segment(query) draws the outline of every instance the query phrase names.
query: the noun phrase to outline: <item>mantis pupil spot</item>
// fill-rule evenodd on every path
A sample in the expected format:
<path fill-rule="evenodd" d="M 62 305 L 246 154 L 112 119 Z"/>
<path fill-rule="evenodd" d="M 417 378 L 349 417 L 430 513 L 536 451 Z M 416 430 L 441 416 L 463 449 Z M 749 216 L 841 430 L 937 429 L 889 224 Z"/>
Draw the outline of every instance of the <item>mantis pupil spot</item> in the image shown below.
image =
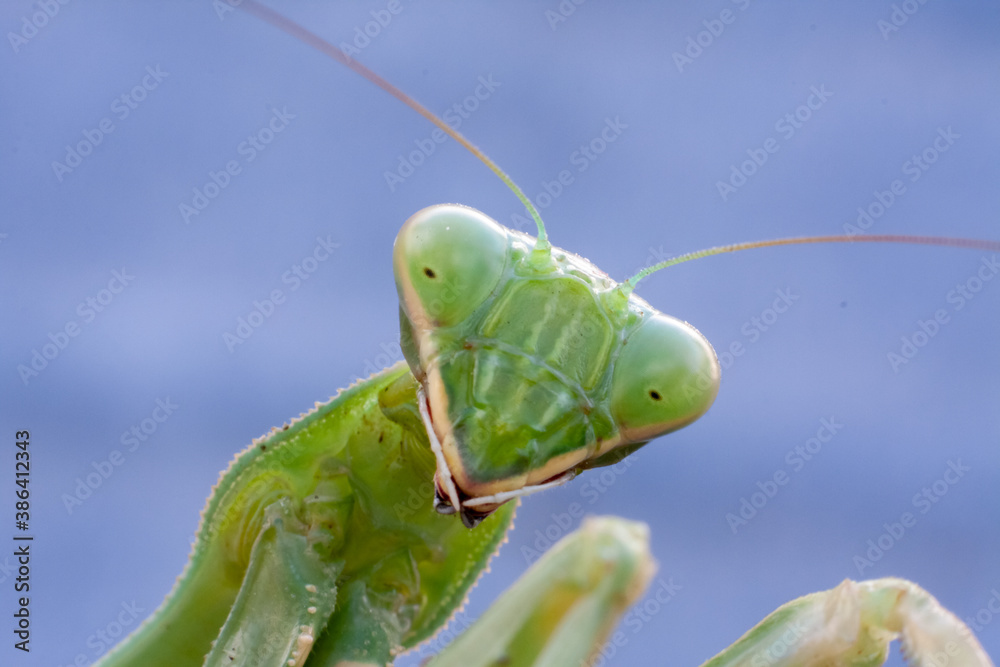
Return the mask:
<path fill-rule="evenodd" d="M 652 399 L 656 401 L 658 401 L 662 400 L 662 397 L 660 393 L 655 390 L 650 390 L 649 394 Z"/>
<path fill-rule="evenodd" d="M 424 273 L 427 277 L 432 279 L 436 278 L 436 274 L 431 268 L 427 267 L 424 268 Z"/>

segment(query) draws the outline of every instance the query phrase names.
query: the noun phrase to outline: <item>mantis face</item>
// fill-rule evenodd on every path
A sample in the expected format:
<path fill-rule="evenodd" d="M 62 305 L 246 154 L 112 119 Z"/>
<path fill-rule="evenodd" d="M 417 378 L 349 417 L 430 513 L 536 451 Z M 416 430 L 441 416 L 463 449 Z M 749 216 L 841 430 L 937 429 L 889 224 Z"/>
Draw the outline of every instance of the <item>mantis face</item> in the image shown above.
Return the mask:
<path fill-rule="evenodd" d="M 540 249 L 532 237 L 506 229 L 481 212 L 460 205 L 439 205 L 420 210 L 404 224 L 395 241 L 393 263 L 400 304 L 402 347 L 411 370 L 421 385 L 420 408 L 437 461 L 437 508 L 444 513 L 460 512 L 466 525 L 473 525 L 511 498 L 564 482 L 583 469 L 613 464 L 651 439 L 692 423 L 710 407 L 717 393 L 721 369 L 710 343 L 691 325 L 663 314 L 638 297 L 629 294 L 587 260 L 558 248 Z"/>

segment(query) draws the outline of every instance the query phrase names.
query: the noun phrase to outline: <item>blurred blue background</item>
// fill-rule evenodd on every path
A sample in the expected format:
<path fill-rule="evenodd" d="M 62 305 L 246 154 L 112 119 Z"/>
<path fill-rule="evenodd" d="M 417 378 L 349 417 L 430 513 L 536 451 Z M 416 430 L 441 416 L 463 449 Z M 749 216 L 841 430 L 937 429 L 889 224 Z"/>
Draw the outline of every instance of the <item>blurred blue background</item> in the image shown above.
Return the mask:
<path fill-rule="evenodd" d="M 209 2 L 35 4 L 12 0 L 0 7 L 0 235 L 2 303 L 0 542 L 12 536 L 14 430 L 30 429 L 32 457 L 32 650 L 29 657 L 11 648 L 12 558 L 0 555 L 1 664 L 52 666 L 90 663 L 105 649 L 99 636 L 130 628 L 158 605 L 183 567 L 202 505 L 221 468 L 252 439 L 399 356 L 390 253 L 395 231 L 413 211 L 441 201 L 468 203 L 510 226 L 521 208 L 496 177 L 449 140 L 391 190 L 385 176 L 432 134 L 429 123 L 343 67 L 243 12 L 221 13 Z M 542 210 L 554 243 L 587 257 L 619 280 L 664 256 L 729 242 L 844 231 L 867 208 L 874 214 L 865 232 L 1000 238 L 1000 187 L 1000 7 L 995 2 L 931 3 L 850 2 L 584 3 L 564 17 L 555 0 L 543 3 L 406 3 L 357 57 L 438 113 L 467 103 L 461 128 L 535 198 L 566 169 L 574 180 Z M 705 419 L 644 449 L 621 475 L 588 477 L 525 501 L 509 540 L 459 619 L 472 619 L 525 568 L 526 554 L 576 504 L 589 513 L 613 513 L 649 522 L 663 583 L 681 587 L 668 604 L 622 628 L 627 642 L 605 664 L 700 664 L 786 600 L 851 579 L 898 575 L 918 581 L 963 619 L 979 617 L 979 638 L 994 657 L 1000 656 L 1000 621 L 986 606 L 1000 588 L 1000 352 L 1000 285 L 988 253 L 934 248 L 841 245 L 774 249 L 708 259 L 668 270 L 645 281 L 639 291 L 652 304 L 697 326 L 727 358 L 719 399 Z M 335 44 L 351 43 L 388 3 L 271 3 Z M 240 345 L 225 340 L 276 289 L 284 299 Z M 870 566 L 858 561 L 906 511 L 916 521 Z M 844 426 L 807 461 L 794 453 L 830 419 Z M 621 133 L 592 161 L 577 154 L 617 118 Z M 905 364 L 889 362 L 922 327 L 935 331 Z M 723 198 L 718 185 L 742 167 L 750 175 Z M 319 238 L 339 245 L 325 261 L 310 262 Z M 736 523 L 743 499 L 761 505 L 745 525 Z M 784 314 L 771 311 L 779 290 L 792 297 Z M 969 470 L 940 484 L 951 462 Z M 186 220 L 180 205 L 208 204 Z M 176 405 L 162 423 L 156 401 Z M 481 77 L 494 84 L 473 101 Z M 134 426 L 145 439 L 121 441 Z M 781 471 L 786 485 L 767 485 Z"/>

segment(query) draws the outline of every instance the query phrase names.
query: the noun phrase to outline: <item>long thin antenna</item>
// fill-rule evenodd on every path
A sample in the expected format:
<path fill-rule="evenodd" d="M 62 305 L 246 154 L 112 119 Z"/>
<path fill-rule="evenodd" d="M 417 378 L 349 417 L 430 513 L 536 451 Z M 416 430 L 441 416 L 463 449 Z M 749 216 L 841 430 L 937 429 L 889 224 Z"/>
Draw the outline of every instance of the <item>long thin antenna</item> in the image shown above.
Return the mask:
<path fill-rule="evenodd" d="M 458 142 L 486 165 L 510 188 L 526 208 L 534 220 L 538 230 L 536 250 L 548 252 L 550 247 L 544 225 L 539 213 L 525 194 L 499 166 L 477 147 L 428 109 L 386 80 L 354 59 L 349 58 L 336 47 L 311 31 L 254 0 L 244 0 L 238 6 L 255 16 L 321 52 L 370 81 L 405 104 L 431 122 Z"/>
<path fill-rule="evenodd" d="M 823 236 L 798 237 L 740 243 L 715 247 L 685 254 L 661 262 L 641 270 L 621 285 L 626 294 L 632 292 L 640 280 L 661 269 L 692 260 L 720 254 L 751 249 L 785 245 L 794 245 L 816 243 L 901 243 L 978 249 L 996 252 L 1000 252 L 1000 241 L 944 237 L 901 235 L 835 235 Z"/>

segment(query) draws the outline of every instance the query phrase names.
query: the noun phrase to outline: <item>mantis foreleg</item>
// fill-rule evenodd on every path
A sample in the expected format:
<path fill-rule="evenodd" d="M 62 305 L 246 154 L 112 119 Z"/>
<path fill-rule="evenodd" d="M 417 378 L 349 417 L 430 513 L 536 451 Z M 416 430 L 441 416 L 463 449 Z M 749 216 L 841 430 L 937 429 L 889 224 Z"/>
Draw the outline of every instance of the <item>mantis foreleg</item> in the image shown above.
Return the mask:
<path fill-rule="evenodd" d="M 473 626 L 429 663 L 429 667 L 486 667 L 496 665 L 508 667 L 577 667 L 595 655 L 624 612 L 643 594 L 657 567 L 649 553 L 647 525 L 612 517 L 588 518 L 579 529 L 561 540 L 491 606 Z"/>
<path fill-rule="evenodd" d="M 337 579 L 344 562 L 325 562 L 308 543 L 306 532 L 294 516 L 289 503 L 284 499 L 268 507 L 266 523 L 254 544 L 244 582 L 230 614 L 205 661 L 205 667 L 270 667 L 276 665 L 302 666 L 337 602 Z"/>
<path fill-rule="evenodd" d="M 899 638 L 905 655 L 912 665 L 948 665 L 952 667 L 993 667 L 991 661 L 969 629 L 925 590 L 913 583 L 902 579 L 886 578 L 861 582 L 846 580 L 834 589 L 805 596 L 780 607 L 703 667 L 795 667 L 803 665 L 820 665 L 832 667 L 873 667 L 885 663 L 890 641 Z"/>

